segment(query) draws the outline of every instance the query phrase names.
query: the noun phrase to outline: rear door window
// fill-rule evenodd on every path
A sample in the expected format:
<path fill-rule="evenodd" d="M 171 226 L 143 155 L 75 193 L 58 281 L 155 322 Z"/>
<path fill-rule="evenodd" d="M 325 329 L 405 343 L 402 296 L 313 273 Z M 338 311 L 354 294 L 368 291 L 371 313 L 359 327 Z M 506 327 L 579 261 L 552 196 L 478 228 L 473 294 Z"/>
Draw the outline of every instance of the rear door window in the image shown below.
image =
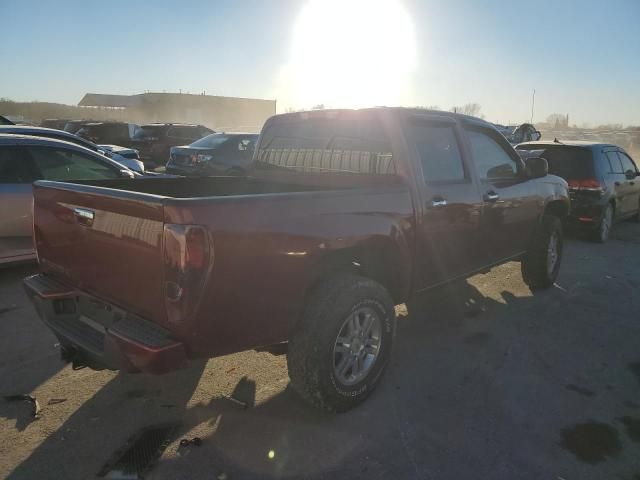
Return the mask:
<path fill-rule="evenodd" d="M 605 153 L 609 161 L 610 167 L 611 168 L 610 172 L 616 174 L 623 174 L 624 172 L 622 164 L 620 158 L 615 151 L 610 151 Z"/>
<path fill-rule="evenodd" d="M 410 136 L 415 146 L 422 168 L 423 176 L 425 183 L 438 183 L 443 182 L 454 183 L 468 181 L 453 125 L 446 125 L 428 122 L 421 122 L 417 121 L 412 124 L 410 131 Z"/>
<path fill-rule="evenodd" d="M 5 184 L 10 184 L 31 183 L 36 179 L 29 159 L 24 147 L 10 146 L 0 146 L 0 183 Z"/>
<path fill-rule="evenodd" d="M 473 158 L 479 177 L 490 182 L 510 182 L 514 180 L 518 177 L 518 165 L 514 159 L 500 143 L 493 137 L 495 133 L 481 129 L 470 128 L 466 130 L 470 145 Z M 496 131 L 495 136 L 500 135 Z"/>
<path fill-rule="evenodd" d="M 29 149 L 40 178 L 47 180 L 57 180 L 61 181 L 78 180 L 111 179 L 120 177 L 120 173 L 116 167 L 84 154 L 73 150 L 66 150 L 53 147 L 31 147 Z"/>
<path fill-rule="evenodd" d="M 188 140 L 192 141 L 201 138 L 198 127 L 182 126 L 176 126 L 171 128 L 168 132 L 168 136 L 172 138 L 184 140 Z"/>
<path fill-rule="evenodd" d="M 626 172 L 630 170 L 634 172 L 638 172 L 636 166 L 629 156 L 622 152 L 618 152 L 618 155 L 621 161 L 622 165 L 623 171 Z"/>

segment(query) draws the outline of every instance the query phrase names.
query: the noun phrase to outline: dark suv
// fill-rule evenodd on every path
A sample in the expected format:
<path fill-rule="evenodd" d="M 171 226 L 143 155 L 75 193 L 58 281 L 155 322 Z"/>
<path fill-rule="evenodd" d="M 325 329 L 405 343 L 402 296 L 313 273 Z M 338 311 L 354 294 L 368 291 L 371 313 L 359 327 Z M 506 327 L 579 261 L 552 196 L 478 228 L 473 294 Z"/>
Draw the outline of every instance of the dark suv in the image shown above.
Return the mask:
<path fill-rule="evenodd" d="M 135 133 L 131 147 L 135 148 L 139 151 L 141 160 L 148 166 L 152 167 L 166 164 L 168 160 L 171 147 L 182 145 L 188 145 L 199 139 L 216 132 L 208 128 L 201 125 L 187 124 L 159 124 L 148 124 L 140 126 Z"/>
<path fill-rule="evenodd" d="M 138 128 L 136 124 L 121 122 L 95 122 L 85 124 L 76 134 L 97 144 L 107 144 L 125 146 L 130 146 L 132 139 Z"/>
<path fill-rule="evenodd" d="M 554 141 L 552 142 L 529 142 L 521 144 L 516 147 L 518 151 L 530 151 L 535 156 L 539 156 L 548 160 L 549 172 L 563 178 L 568 182 L 572 205 L 568 225 L 589 230 L 595 241 L 603 242 L 607 240 L 614 222 L 633 217 L 637 219 L 640 212 L 640 181 L 638 168 L 629 155 L 620 147 L 609 144 L 573 141 L 567 142 Z"/>
<path fill-rule="evenodd" d="M 94 120 L 69 120 L 64 126 L 63 130 L 69 133 L 75 134 L 87 124 L 97 122 Z"/>

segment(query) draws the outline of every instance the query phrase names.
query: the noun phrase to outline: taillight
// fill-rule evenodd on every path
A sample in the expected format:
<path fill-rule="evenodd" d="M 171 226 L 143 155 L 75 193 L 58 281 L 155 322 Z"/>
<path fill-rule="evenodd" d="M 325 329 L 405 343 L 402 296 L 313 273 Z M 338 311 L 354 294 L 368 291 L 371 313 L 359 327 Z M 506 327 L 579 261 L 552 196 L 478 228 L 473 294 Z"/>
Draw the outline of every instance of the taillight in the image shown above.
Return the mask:
<path fill-rule="evenodd" d="M 192 225 L 164 224 L 164 263 L 165 277 L 164 282 L 165 304 L 169 321 L 173 323 L 179 323 L 193 315 L 201 299 L 204 286 L 212 260 L 212 250 L 206 229 L 200 226 Z"/>
<path fill-rule="evenodd" d="M 601 192 L 604 191 L 604 187 L 598 179 L 592 178 L 586 179 L 571 179 L 567 181 L 570 189 L 579 190 L 593 191 L 597 191 Z"/>
<path fill-rule="evenodd" d="M 201 269 L 205 268 L 207 264 L 208 248 L 208 242 L 205 231 L 200 227 L 189 227 L 186 233 L 186 264 L 187 268 L 197 269 Z"/>

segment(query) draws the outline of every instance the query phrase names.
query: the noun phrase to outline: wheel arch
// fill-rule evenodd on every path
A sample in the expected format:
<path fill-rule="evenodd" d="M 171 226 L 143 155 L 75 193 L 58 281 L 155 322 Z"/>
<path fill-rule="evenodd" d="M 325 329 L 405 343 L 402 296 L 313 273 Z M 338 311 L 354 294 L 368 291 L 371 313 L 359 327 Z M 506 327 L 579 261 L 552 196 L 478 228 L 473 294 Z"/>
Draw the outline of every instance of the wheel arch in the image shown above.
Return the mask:
<path fill-rule="evenodd" d="M 390 294 L 395 304 L 403 303 L 409 295 L 411 274 L 409 250 L 405 242 L 398 242 L 389 237 L 375 237 L 348 247 L 332 250 L 319 258 L 306 291 L 305 298 L 309 297 L 318 285 L 334 276 L 345 273 L 351 273 L 372 279 L 381 284 Z"/>
<path fill-rule="evenodd" d="M 563 220 L 569 215 L 570 209 L 569 202 L 562 198 L 553 199 L 546 203 L 543 214 L 546 215 L 551 215 Z"/>

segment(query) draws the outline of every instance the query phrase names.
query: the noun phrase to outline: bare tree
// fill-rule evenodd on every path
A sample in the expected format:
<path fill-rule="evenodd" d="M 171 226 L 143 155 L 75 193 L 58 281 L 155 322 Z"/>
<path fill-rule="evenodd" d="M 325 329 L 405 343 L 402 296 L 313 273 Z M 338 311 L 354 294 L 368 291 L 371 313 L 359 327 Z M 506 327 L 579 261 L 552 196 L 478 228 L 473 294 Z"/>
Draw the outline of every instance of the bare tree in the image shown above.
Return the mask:
<path fill-rule="evenodd" d="M 476 117 L 484 118 L 484 116 L 480 114 L 481 109 L 481 105 L 477 103 L 468 103 L 462 106 L 455 106 L 450 109 L 450 111 Z"/>
<path fill-rule="evenodd" d="M 549 126 L 553 128 L 566 127 L 568 126 L 568 115 L 555 113 L 547 116 L 546 122 Z"/>

